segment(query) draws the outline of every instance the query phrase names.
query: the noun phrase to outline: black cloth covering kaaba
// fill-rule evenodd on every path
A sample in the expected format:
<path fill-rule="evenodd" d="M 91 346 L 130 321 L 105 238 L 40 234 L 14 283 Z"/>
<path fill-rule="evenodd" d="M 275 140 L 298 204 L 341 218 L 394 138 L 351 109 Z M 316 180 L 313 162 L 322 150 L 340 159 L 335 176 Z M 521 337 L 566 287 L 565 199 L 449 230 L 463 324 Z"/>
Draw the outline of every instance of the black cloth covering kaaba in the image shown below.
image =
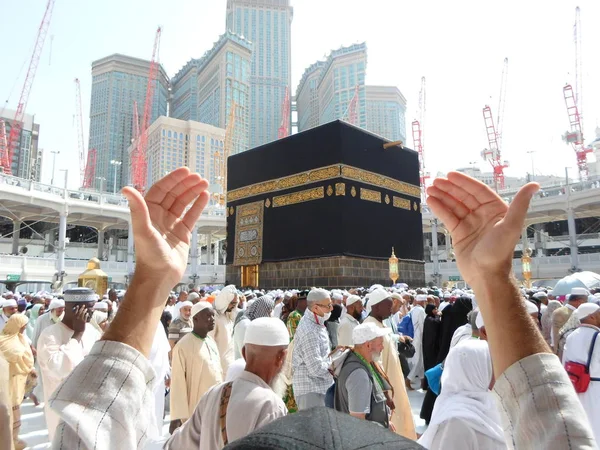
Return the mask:
<path fill-rule="evenodd" d="M 384 149 L 385 139 L 341 121 L 336 121 L 259 147 L 228 158 L 227 233 L 227 264 L 244 265 L 328 256 L 344 255 L 378 259 L 388 258 L 393 246 L 398 259 L 423 261 L 423 245 L 418 155 L 415 151 L 397 146 Z"/>

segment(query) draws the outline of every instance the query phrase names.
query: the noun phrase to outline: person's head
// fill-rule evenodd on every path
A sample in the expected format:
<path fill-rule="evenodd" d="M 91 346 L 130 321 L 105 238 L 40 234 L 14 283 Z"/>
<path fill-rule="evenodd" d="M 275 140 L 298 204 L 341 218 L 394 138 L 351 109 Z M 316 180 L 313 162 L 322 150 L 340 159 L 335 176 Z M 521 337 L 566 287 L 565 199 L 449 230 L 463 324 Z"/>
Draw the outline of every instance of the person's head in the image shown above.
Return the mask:
<path fill-rule="evenodd" d="M 76 312 L 83 308 L 87 309 L 86 320 L 88 323 L 91 319 L 96 301 L 97 296 L 93 290 L 88 288 L 73 288 L 64 291 L 64 301 L 65 307 L 64 312 L 63 323 L 70 328 Z"/>
<path fill-rule="evenodd" d="M 600 306 L 593 303 L 585 303 L 580 305 L 574 313 L 581 323 L 598 327 L 600 327 Z"/>
<path fill-rule="evenodd" d="M 347 314 L 348 314 L 358 321 L 360 321 L 364 307 L 361 298 L 357 295 L 351 295 L 346 299 L 346 304 Z"/>
<path fill-rule="evenodd" d="M 29 320 L 26 316 L 20 313 L 16 313 L 12 315 L 6 323 L 2 331 L 2 335 L 14 335 L 18 333 L 23 333 Z"/>
<path fill-rule="evenodd" d="M 252 321 L 247 328 L 244 337 L 244 345 L 242 349 L 242 355 L 246 362 L 246 371 L 253 373 L 261 378 L 277 392 L 282 385 L 278 379 L 286 359 L 287 350 L 289 343 L 289 334 L 285 325 L 280 319 L 269 317 L 262 317 Z"/>
<path fill-rule="evenodd" d="M 369 294 L 369 299 L 366 307 L 370 310 L 369 314 L 377 320 L 382 321 L 390 317 L 392 313 L 392 309 L 393 303 L 391 298 L 391 294 L 382 288 L 378 288 Z"/>
<path fill-rule="evenodd" d="M 200 301 L 200 297 L 198 293 L 196 292 L 192 292 L 188 294 L 187 301 L 189 301 L 193 304 L 198 303 L 196 302 Z"/>
<path fill-rule="evenodd" d="M 479 334 L 479 338 L 482 340 L 487 341 L 487 334 L 484 323 L 483 316 L 480 311 L 477 311 L 477 313 L 475 317 L 475 325 L 477 329 Z"/>
<path fill-rule="evenodd" d="M 19 313 L 23 313 L 26 310 L 27 306 L 27 301 L 24 299 L 26 298 L 21 298 L 17 300 L 17 309 Z"/>
<path fill-rule="evenodd" d="M 589 292 L 584 288 L 572 288 L 571 293 L 568 299 L 569 304 L 577 308 L 582 304 L 588 302 Z"/>
<path fill-rule="evenodd" d="M 354 347 L 354 351 L 362 356 L 369 362 L 379 359 L 384 347 L 384 336 L 390 333 L 392 330 L 386 327 L 382 328 L 371 322 L 361 324 L 355 327 L 352 332 L 352 338 Z"/>
<path fill-rule="evenodd" d="M 332 303 L 339 305 L 341 305 L 343 302 L 343 296 L 341 293 L 337 292 L 332 295 L 331 294 Z"/>
<path fill-rule="evenodd" d="M 339 322 L 339 320 L 341 316 L 343 311 L 343 307 L 339 304 L 333 304 L 333 308 L 330 316 L 327 322 Z"/>
<path fill-rule="evenodd" d="M 216 296 L 213 304 L 215 309 L 218 314 L 223 314 L 231 311 L 237 306 L 238 302 L 238 296 L 237 291 L 234 285 L 228 285 L 221 290 Z"/>
<path fill-rule="evenodd" d="M 168 328 L 170 325 L 172 321 L 172 314 L 168 311 L 163 311 L 163 312 L 160 319 L 165 331 L 168 335 Z"/>
<path fill-rule="evenodd" d="M 189 321 L 191 317 L 193 305 L 191 301 L 186 300 L 186 301 L 180 303 L 179 311 L 180 313 L 180 318 L 185 321 Z"/>
<path fill-rule="evenodd" d="M 188 292 L 186 291 L 181 291 L 179 294 L 178 298 L 178 302 L 185 302 L 188 298 Z"/>
<path fill-rule="evenodd" d="M 94 310 L 101 311 L 107 313 L 109 308 L 108 303 L 107 301 L 100 301 L 96 303 L 95 303 L 93 307 Z"/>
<path fill-rule="evenodd" d="M 296 309 L 300 314 L 304 314 L 305 310 L 307 309 L 308 303 L 307 299 L 308 291 L 303 291 L 299 293 L 298 292 L 298 296 L 296 304 Z"/>
<path fill-rule="evenodd" d="M 425 306 L 427 303 L 428 299 L 427 295 L 423 294 L 418 294 L 415 298 L 414 302 L 416 306 L 421 306 L 419 307 L 425 308 Z"/>
<path fill-rule="evenodd" d="M 199 293 L 201 298 L 205 298 L 204 297 L 206 293 L 205 289 L 200 289 L 198 293 Z"/>
<path fill-rule="evenodd" d="M 45 313 L 45 307 L 43 303 L 34 304 L 30 311 L 30 318 L 32 319 L 36 319 L 40 316 Z"/>
<path fill-rule="evenodd" d="M 168 298 L 166 304 L 170 306 L 174 305 L 176 301 L 176 299 L 175 295 L 171 294 Z"/>
<path fill-rule="evenodd" d="M 52 299 L 52 300 L 49 304 L 48 308 L 52 317 L 56 320 L 62 319 L 63 316 L 65 311 L 65 304 L 64 300 L 55 298 L 57 299 Z"/>
<path fill-rule="evenodd" d="M 36 304 L 42 304 L 46 305 L 45 299 L 40 296 L 36 295 L 34 296 L 32 296 L 31 303 L 35 305 Z"/>
<path fill-rule="evenodd" d="M 434 305 L 436 304 L 427 304 L 425 310 L 427 316 L 430 317 L 434 318 L 438 316 L 438 311 L 436 306 Z"/>
<path fill-rule="evenodd" d="M 393 303 L 391 313 L 393 315 L 397 313 L 400 309 L 402 305 L 403 301 L 403 300 L 400 294 L 394 293 L 390 295 Z"/>
<path fill-rule="evenodd" d="M 525 300 L 525 305 L 527 312 L 527 314 L 531 316 L 534 321 L 539 324 L 539 309 L 537 304 L 531 301 L 527 300 Z"/>
<path fill-rule="evenodd" d="M 331 312 L 333 308 L 333 304 L 331 300 L 329 292 L 327 290 L 318 288 L 314 288 L 308 293 L 307 300 L 307 306 L 309 310 L 317 316 L 321 317 L 325 320 L 329 319 Z"/>
<path fill-rule="evenodd" d="M 9 300 L 4 300 L 2 303 L 2 311 L 5 316 L 9 318 L 18 311 L 18 306 L 16 300 L 12 299 L 7 299 Z"/>
<path fill-rule="evenodd" d="M 275 305 L 274 301 L 272 297 L 268 295 L 265 295 L 260 297 L 255 300 L 248 306 L 245 315 L 252 321 L 259 318 L 266 317 L 270 317 L 273 311 Z"/>
<path fill-rule="evenodd" d="M 537 300 L 540 303 L 546 305 L 548 305 L 548 301 L 549 301 L 547 293 L 543 291 L 541 291 L 534 294 L 533 295 L 533 299 Z"/>
<path fill-rule="evenodd" d="M 213 330 L 215 325 L 215 311 L 212 305 L 205 301 L 201 301 L 192 306 L 191 309 L 190 316 L 192 317 L 194 333 L 198 334 L 202 338 L 206 337 L 207 333 Z"/>
<path fill-rule="evenodd" d="M 451 349 L 445 361 L 444 370 L 442 374 L 441 382 L 443 387 L 442 395 L 452 395 L 461 394 L 466 392 L 481 393 L 488 392 L 491 387 L 493 380 L 492 364 L 488 344 L 487 342 L 480 340 L 468 339 L 461 342 Z"/>
<path fill-rule="evenodd" d="M 117 293 L 115 289 L 110 289 L 108 292 L 108 299 L 112 301 L 111 302 L 117 301 L 118 295 L 117 297 Z"/>

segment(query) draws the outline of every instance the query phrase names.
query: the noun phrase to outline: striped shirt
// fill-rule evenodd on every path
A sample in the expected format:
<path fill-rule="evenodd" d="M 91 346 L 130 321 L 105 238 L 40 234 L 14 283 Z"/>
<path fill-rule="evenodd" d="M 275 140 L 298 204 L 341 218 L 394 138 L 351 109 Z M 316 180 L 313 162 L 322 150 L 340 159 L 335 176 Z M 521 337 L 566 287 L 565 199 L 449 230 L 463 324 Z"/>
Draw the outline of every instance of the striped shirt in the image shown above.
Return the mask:
<path fill-rule="evenodd" d="M 328 356 L 330 351 L 330 342 L 326 327 L 316 322 L 313 312 L 307 309 L 298 326 L 294 338 L 294 346 L 292 358 L 293 376 L 293 390 L 296 397 L 310 393 L 325 394 L 333 382 L 333 376 L 328 372 L 331 362 Z"/>

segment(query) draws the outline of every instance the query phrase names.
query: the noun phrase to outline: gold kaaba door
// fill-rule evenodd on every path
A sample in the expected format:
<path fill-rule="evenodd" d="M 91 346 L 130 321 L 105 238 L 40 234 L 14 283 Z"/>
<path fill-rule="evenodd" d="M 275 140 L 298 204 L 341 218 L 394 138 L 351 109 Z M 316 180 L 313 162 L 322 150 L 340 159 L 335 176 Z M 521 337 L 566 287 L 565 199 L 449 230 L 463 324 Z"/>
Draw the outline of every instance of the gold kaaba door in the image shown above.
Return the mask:
<path fill-rule="evenodd" d="M 246 287 L 259 288 L 259 265 L 251 265 L 249 266 L 241 266 L 241 286 Z"/>

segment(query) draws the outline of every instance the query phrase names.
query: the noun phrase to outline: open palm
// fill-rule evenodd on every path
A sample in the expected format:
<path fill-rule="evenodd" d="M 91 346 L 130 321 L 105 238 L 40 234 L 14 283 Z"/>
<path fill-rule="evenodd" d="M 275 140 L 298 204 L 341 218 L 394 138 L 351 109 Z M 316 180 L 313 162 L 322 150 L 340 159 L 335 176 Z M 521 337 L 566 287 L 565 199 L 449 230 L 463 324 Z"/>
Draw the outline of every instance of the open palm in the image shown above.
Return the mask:
<path fill-rule="evenodd" d="M 168 174 L 152 186 L 145 197 L 131 187 L 124 188 L 123 193 L 129 201 L 136 253 L 136 274 L 142 273 L 146 276 L 157 277 L 169 282 L 173 286 L 182 280 L 187 264 L 191 233 L 209 199 L 208 182 L 196 173 L 191 173 L 187 167 L 182 167 Z M 194 202 L 186 213 L 182 216 L 187 206 Z"/>
<path fill-rule="evenodd" d="M 447 178 L 437 178 L 427 192 L 429 196 L 427 202 L 432 211 L 444 224 L 452 236 L 458 267 L 464 279 L 470 284 L 484 276 L 496 273 L 507 275 L 511 272 L 514 248 L 522 231 L 527 211 L 531 198 L 539 188 L 538 184 L 530 183 L 522 187 L 509 206 L 494 192 L 486 185 L 459 172 L 450 172 Z"/>

